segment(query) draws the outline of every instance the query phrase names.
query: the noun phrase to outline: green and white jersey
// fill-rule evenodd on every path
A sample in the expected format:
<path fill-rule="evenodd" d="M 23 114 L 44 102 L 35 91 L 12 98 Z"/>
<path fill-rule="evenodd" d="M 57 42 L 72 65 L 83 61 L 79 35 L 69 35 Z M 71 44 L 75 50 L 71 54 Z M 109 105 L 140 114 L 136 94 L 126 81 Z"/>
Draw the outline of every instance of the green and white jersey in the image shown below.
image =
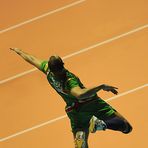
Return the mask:
<path fill-rule="evenodd" d="M 70 106 L 75 102 L 77 102 L 77 98 L 74 96 L 70 94 L 70 90 L 75 87 L 78 86 L 81 88 L 84 88 L 83 84 L 81 82 L 77 76 L 76 76 L 72 73 L 67 70 L 66 71 L 66 77 L 67 77 L 65 81 L 57 80 L 54 76 L 54 75 L 48 68 L 48 63 L 47 61 L 43 61 L 40 68 L 47 76 L 48 81 L 50 84 L 56 91 L 64 100 L 68 106 Z"/>

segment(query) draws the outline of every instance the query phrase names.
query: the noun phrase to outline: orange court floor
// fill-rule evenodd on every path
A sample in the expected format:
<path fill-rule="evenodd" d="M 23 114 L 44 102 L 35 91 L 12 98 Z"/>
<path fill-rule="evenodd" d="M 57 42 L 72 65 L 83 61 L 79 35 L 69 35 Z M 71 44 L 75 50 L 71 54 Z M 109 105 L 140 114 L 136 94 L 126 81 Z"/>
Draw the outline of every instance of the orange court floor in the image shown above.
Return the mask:
<path fill-rule="evenodd" d="M 105 100 L 129 120 L 133 127 L 133 132 L 127 135 L 117 132 L 109 130 L 98 132 L 89 136 L 89 147 L 92 148 L 148 148 L 148 117 L 147 113 L 148 99 L 148 11 L 148 1 L 144 0 L 114 0 L 110 1 L 106 0 L 54 0 L 50 1 L 38 0 L 24 0 L 20 1 L 16 0 L 10 1 L 6 0 L 1 2 L 0 9 L 0 68 L 0 115 L 1 119 L 0 124 L 0 148 L 74 148 L 74 143 L 69 120 L 65 114 L 64 108 L 65 104 L 64 102 L 49 85 L 44 74 L 30 65 L 13 52 L 8 49 L 11 47 L 17 47 L 41 59 L 48 59 L 49 55 L 57 54 L 64 58 L 65 66 L 79 77 L 86 87 L 90 87 L 104 83 L 115 86 L 119 88 L 119 93 L 116 97 L 110 93 L 101 91 L 97 94 Z"/>

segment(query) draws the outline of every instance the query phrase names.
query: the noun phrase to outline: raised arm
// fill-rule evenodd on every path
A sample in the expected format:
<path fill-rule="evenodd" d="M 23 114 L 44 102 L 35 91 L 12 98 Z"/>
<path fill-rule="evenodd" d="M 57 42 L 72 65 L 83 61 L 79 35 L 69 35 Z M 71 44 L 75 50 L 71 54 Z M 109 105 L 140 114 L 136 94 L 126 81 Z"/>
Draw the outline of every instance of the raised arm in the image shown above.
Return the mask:
<path fill-rule="evenodd" d="M 43 60 L 41 60 L 27 53 L 26 53 L 20 49 L 16 48 L 11 48 L 9 49 L 15 52 L 23 58 L 23 59 L 31 64 L 40 70 L 42 69 L 40 69 L 41 67 L 41 62 L 42 64 Z"/>
<path fill-rule="evenodd" d="M 84 100 L 92 96 L 96 93 L 102 89 L 102 90 L 106 91 L 110 91 L 115 94 L 117 95 L 118 93 L 116 89 L 118 89 L 118 88 L 111 86 L 110 86 L 103 84 L 104 85 L 95 86 L 97 87 L 89 88 L 90 89 L 86 88 L 82 89 L 78 86 L 71 89 L 71 94 L 78 98 L 78 99 L 83 100 Z"/>

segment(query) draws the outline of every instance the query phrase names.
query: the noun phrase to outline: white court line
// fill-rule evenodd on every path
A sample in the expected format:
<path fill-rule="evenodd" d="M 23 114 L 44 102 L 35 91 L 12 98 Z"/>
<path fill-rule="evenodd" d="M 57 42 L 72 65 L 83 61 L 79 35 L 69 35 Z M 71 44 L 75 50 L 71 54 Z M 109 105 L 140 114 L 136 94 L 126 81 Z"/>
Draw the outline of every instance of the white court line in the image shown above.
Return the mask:
<path fill-rule="evenodd" d="M 40 19 L 45 17 L 54 13 L 59 12 L 65 9 L 72 7 L 85 1 L 87 0 L 80 0 L 78 1 L 77 1 L 62 7 L 54 10 L 52 11 L 50 11 L 46 13 L 39 16 L 33 18 L 25 21 L 16 25 L 10 27 L 2 30 L 0 30 L 0 34 L 5 33 L 6 32 L 17 28 L 27 24 Z"/>
<path fill-rule="evenodd" d="M 148 24 L 142 26 L 127 32 L 122 34 L 106 40 L 102 42 L 100 42 L 86 48 L 84 48 L 80 50 L 75 52 L 63 57 L 63 59 L 67 59 L 74 56 L 79 54 L 82 53 L 83 53 L 99 46 L 109 43 L 113 41 L 129 35 L 144 29 L 148 27 Z M 3 80 L 0 80 L 0 84 L 3 84 L 7 82 L 15 79 L 28 74 L 33 72 L 37 70 L 37 68 L 32 68 L 34 69 L 28 70 L 23 72 L 10 77 Z"/>
<path fill-rule="evenodd" d="M 0 142 L 2 142 L 10 139 L 23 134 L 39 128 L 55 122 L 65 118 L 68 116 L 66 115 L 64 115 L 56 118 L 43 123 L 32 127 L 16 133 L 6 137 L 0 139 Z M 110 98 L 104 101 L 110 102 L 109 101 L 116 99 L 120 97 L 134 92 L 144 88 L 148 86 L 148 84 L 145 84 L 143 85 L 128 91 L 122 93 L 116 96 Z"/>

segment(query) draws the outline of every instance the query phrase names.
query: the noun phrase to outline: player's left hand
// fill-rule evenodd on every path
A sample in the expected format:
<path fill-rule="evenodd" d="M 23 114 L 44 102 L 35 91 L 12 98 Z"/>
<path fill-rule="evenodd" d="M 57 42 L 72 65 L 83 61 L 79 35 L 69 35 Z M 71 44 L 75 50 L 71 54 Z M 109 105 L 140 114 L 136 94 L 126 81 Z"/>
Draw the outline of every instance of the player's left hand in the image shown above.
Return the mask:
<path fill-rule="evenodd" d="M 119 92 L 115 89 L 119 89 L 117 87 L 106 85 L 104 83 L 103 87 L 103 90 L 106 91 L 111 91 L 112 93 L 117 95 L 118 93 Z"/>

